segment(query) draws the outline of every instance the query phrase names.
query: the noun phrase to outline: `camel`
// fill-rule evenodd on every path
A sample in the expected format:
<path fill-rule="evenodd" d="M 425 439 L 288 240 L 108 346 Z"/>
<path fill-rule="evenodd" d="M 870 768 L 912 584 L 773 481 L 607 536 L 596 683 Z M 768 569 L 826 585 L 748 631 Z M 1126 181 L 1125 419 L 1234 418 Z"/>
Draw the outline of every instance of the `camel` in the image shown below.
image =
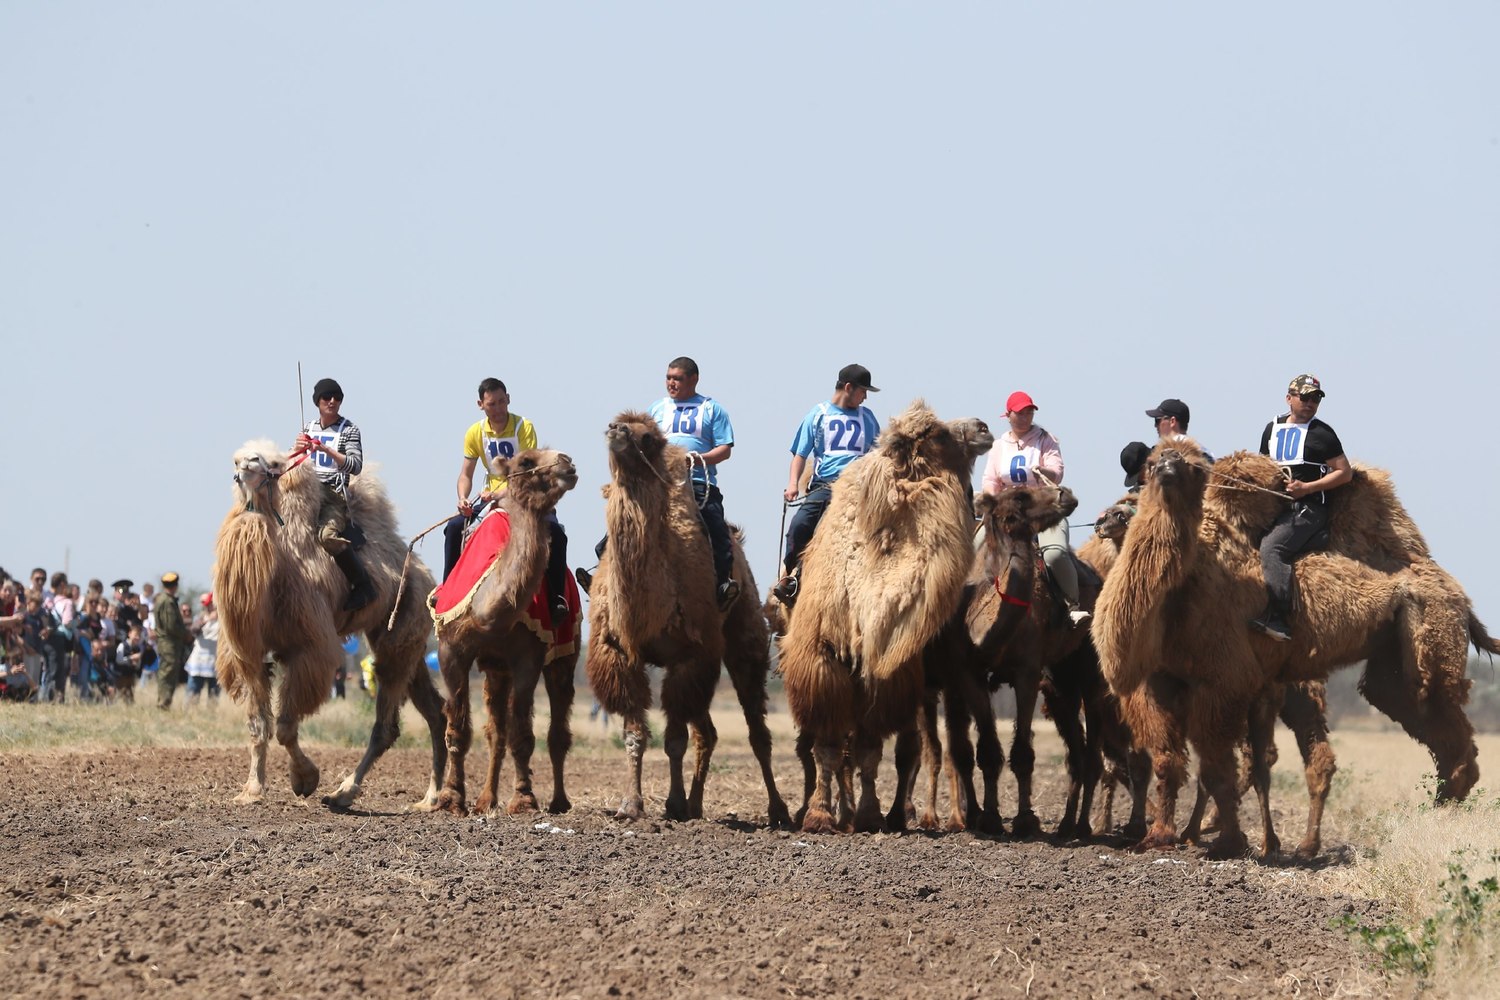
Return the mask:
<path fill-rule="evenodd" d="M 771 736 L 765 720 L 769 646 L 765 620 L 750 596 L 757 592 L 739 537 L 734 538 L 734 577 L 743 596 L 721 613 L 715 599 L 715 579 L 708 539 L 689 484 L 688 452 L 670 444 L 649 414 L 625 410 L 610 423 L 606 436 L 612 481 L 604 487 L 609 544 L 600 561 L 590 595 L 588 674 L 594 694 L 606 711 L 622 716 L 629 772 L 627 788 L 617 815 L 630 820 L 643 816 L 642 763 L 649 736 L 646 717 L 652 699 L 645 666 L 650 663 L 662 666 L 661 701 L 666 717 L 664 744 L 672 776 L 664 814 L 674 820 L 702 818 L 704 788 L 717 735 L 709 711 L 723 662 L 733 682 L 768 793 L 768 823 L 789 827 L 790 819 L 771 770 Z M 690 727 L 696 752 L 691 791 L 684 790 L 683 769 Z"/>
<path fill-rule="evenodd" d="M 890 421 L 875 449 L 851 464 L 835 484 L 829 506 L 803 558 L 801 597 L 780 645 L 780 664 L 788 702 L 805 742 L 812 743 L 818 771 L 801 827 L 807 832 L 831 832 L 836 829 L 877 830 L 882 824 L 875 784 L 883 737 L 913 725 L 922 694 L 922 650 L 956 609 L 973 557 L 971 530 L 973 515 L 967 479 L 971 463 L 965 438 L 918 400 Z M 850 810 L 852 791 L 842 762 L 847 748 L 852 765 L 860 770 L 861 790 L 858 809 Z M 838 775 L 841 813 L 837 823 L 832 813 L 831 788 Z M 1007 537 L 996 530 L 992 560 Z M 987 498 L 977 511 L 987 519 L 994 507 Z"/>
<path fill-rule="evenodd" d="M 937 755 L 936 696 L 940 688 L 945 706 L 951 811 L 947 825 L 951 831 L 975 827 L 990 835 L 1004 832 L 998 809 L 998 772 L 1004 761 L 990 698 L 990 666 L 1016 635 L 1029 613 L 1038 583 L 1036 535 L 1069 515 L 1077 506 L 1070 490 L 1048 486 L 1009 490 L 977 501 L 992 507 L 984 538 L 997 531 L 1005 538 L 997 560 L 983 551 L 975 553 L 956 612 L 924 650 L 923 659 L 928 685 L 923 707 L 923 755 L 929 777 L 929 798 L 918 823 L 927 830 L 936 827 Z M 895 828 L 903 826 L 910 808 L 903 793 L 910 789 L 915 767 L 915 738 L 906 732 L 898 739 L 896 752 L 898 779 L 896 803 L 886 821 Z M 971 720 L 977 725 L 980 763 L 985 777 L 985 793 L 982 807 L 973 785 L 974 749 L 967 732 Z M 1018 710 L 1017 745 L 1029 748 L 1030 709 Z"/>
<path fill-rule="evenodd" d="M 564 787 L 563 762 L 571 743 L 570 719 L 577 651 L 576 610 L 573 622 L 552 622 L 549 608 L 545 625 L 529 613 L 542 582 L 551 546 L 547 517 L 579 478 L 568 455 L 545 449 L 527 449 L 499 465 L 508 482 L 504 503 L 510 536 L 491 566 L 457 605 L 438 613 L 435 592 L 428 598 L 438 638 L 439 660 L 449 695 L 446 705 L 447 776 L 437 807 L 461 815 L 466 813 L 464 766 L 472 735 L 469 683 L 470 666 L 476 663 L 483 672 L 488 720 L 485 731 L 490 756 L 484 787 L 474 811 L 487 814 L 497 806 L 499 774 L 508 742 L 515 771 L 514 791 L 506 809 L 509 814 L 537 811 L 538 804 L 532 788 L 531 756 L 535 746 L 532 713 L 537 680 L 543 678 L 550 702 L 549 750 L 553 773 L 553 795 L 548 812 L 561 813 L 571 808 Z"/>
<path fill-rule="evenodd" d="M 1463 711 L 1470 683 L 1465 677 L 1468 645 L 1499 652 L 1460 586 L 1436 564 L 1384 472 L 1356 464 L 1356 478 L 1335 495 L 1328 548 L 1299 557 L 1295 570 L 1302 601 L 1291 642 L 1278 643 L 1250 631 L 1247 623 L 1265 601 L 1257 544 L 1284 502 L 1279 469 L 1266 457 L 1239 451 L 1210 467 L 1191 440 L 1158 444 L 1148 461 L 1149 478 L 1116 565 L 1103 585 L 1093 631 L 1102 669 L 1138 742 L 1150 749 L 1157 781 L 1155 818 L 1139 848 L 1173 845 L 1176 800 L 1185 775 L 1185 746 L 1190 742 L 1199 757 L 1201 780 L 1219 812 L 1221 833 L 1208 850 L 1209 857 L 1239 856 L 1248 846 L 1238 818 L 1234 747 L 1248 729 L 1254 763 L 1252 775 L 1266 818 L 1272 695 L 1275 685 L 1323 679 L 1338 668 L 1366 659 L 1362 690 L 1369 701 L 1396 720 L 1431 751 L 1440 776 L 1439 802 L 1466 797 L 1478 776 L 1473 730 Z M 1262 854 L 1277 849 L 1267 818 Z"/>
<path fill-rule="evenodd" d="M 298 796 L 312 795 L 319 783 L 319 770 L 298 745 L 298 725 L 328 698 L 342 657 L 341 636 L 361 631 L 366 636 L 375 659 L 378 684 L 375 717 L 367 749 L 356 769 L 324 803 L 347 809 L 359 795 L 367 772 L 399 735 L 399 710 L 408 696 L 428 724 L 432 747 L 432 767 L 428 791 L 411 809 L 432 809 L 443 777 L 442 704 L 423 659 L 430 626 L 419 596 L 432 586 L 431 576 L 419 560 L 413 559 L 397 605 L 406 544 L 397 533 L 394 510 L 379 479 L 369 471 L 351 480 L 348 500 L 351 519 L 366 537 L 360 554 L 378 594 L 375 600 L 352 614 L 343 610 L 349 582 L 317 543 L 315 519 L 319 504 L 319 480 L 310 465 L 292 463 L 271 441 L 251 441 L 234 453 L 235 480 L 234 503 L 219 529 L 212 580 L 222 628 L 216 672 L 226 691 L 247 705 L 251 761 L 248 781 L 235 802 L 256 803 L 264 798 L 267 746 L 272 728 L 272 675 L 264 660 L 272 654 L 283 675 L 276 707 L 275 734 L 290 756 L 291 787 Z"/>

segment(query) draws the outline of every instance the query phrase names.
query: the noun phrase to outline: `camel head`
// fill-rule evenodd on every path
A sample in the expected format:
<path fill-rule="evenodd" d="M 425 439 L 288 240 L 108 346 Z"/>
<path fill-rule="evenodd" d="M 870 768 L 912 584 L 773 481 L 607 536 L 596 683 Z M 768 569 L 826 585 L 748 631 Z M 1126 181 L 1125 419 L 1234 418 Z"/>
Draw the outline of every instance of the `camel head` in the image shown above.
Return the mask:
<path fill-rule="evenodd" d="M 986 575 L 998 578 L 1005 562 L 1016 556 L 1029 562 L 1034 554 L 1036 534 L 1054 526 L 1076 510 L 1077 498 L 1066 487 L 1040 486 L 1003 490 L 997 494 L 980 494 L 975 501 L 975 512 L 986 525 L 985 546 Z"/>
<path fill-rule="evenodd" d="M 234 470 L 234 499 L 239 504 L 251 504 L 263 507 L 270 507 L 269 496 L 277 481 L 287 469 L 287 456 L 272 442 L 266 439 L 258 439 L 247 442 L 233 454 Z"/>
<path fill-rule="evenodd" d="M 1143 494 L 1190 495 L 1201 497 L 1207 482 L 1210 466 L 1201 449 L 1190 439 L 1183 439 L 1159 442 L 1148 456 L 1143 474 L 1145 483 Z"/>
<path fill-rule="evenodd" d="M 564 494 L 576 486 L 578 479 L 577 470 L 570 456 L 559 451 L 544 449 L 526 449 L 510 459 L 500 461 L 500 470 L 507 480 L 507 496 L 511 502 L 531 510 L 546 510 L 556 506 Z"/>
<path fill-rule="evenodd" d="M 611 469 L 617 475 L 625 469 L 642 470 L 642 465 L 660 470 L 665 467 L 664 453 L 668 445 L 666 438 L 654 419 L 647 413 L 639 411 L 623 411 L 611 421 L 605 432 Z"/>
<path fill-rule="evenodd" d="M 1123 540 L 1130 522 L 1137 510 L 1132 497 L 1128 500 L 1122 500 L 1101 512 L 1094 525 L 1095 535 L 1118 544 Z"/>
<path fill-rule="evenodd" d="M 948 421 L 948 427 L 959 440 L 968 457 L 971 468 L 977 458 L 988 453 L 994 444 L 995 438 L 986 422 L 976 417 Z"/>
<path fill-rule="evenodd" d="M 971 461 L 965 441 L 951 425 L 940 420 L 919 398 L 904 411 L 893 418 L 881 435 L 876 450 L 886 456 L 897 479 L 918 480 L 944 473 L 969 474 Z M 977 440 L 978 429 L 970 427 Z"/>

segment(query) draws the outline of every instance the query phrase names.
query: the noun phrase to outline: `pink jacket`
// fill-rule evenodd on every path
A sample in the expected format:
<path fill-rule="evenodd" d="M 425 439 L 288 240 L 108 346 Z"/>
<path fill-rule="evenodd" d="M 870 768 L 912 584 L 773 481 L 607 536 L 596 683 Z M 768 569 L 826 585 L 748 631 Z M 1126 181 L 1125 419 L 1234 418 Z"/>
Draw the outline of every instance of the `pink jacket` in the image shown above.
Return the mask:
<path fill-rule="evenodd" d="M 1064 465 L 1057 440 L 1041 427 L 1035 426 L 1017 443 L 1013 431 L 1008 431 L 997 439 L 988 456 L 983 476 L 983 492 L 996 494 L 1005 489 L 1045 484 L 1034 474 L 1039 468 L 1053 484 L 1062 484 Z"/>

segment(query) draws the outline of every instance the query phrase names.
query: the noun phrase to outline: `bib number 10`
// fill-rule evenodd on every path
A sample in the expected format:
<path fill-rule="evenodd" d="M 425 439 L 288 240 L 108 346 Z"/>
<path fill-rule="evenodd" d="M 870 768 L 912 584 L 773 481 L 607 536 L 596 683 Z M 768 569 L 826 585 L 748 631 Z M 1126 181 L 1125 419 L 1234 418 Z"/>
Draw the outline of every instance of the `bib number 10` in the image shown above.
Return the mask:
<path fill-rule="evenodd" d="M 1301 463 L 1302 457 L 1303 430 L 1299 427 L 1291 426 L 1286 426 L 1277 429 L 1275 436 L 1275 460 L 1279 463 Z"/>

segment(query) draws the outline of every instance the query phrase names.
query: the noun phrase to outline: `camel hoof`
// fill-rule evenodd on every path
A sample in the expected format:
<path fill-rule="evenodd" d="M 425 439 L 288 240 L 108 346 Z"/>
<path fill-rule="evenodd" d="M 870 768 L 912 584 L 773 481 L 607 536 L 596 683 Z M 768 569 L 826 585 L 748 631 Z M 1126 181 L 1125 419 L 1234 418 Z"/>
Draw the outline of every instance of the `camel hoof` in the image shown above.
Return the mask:
<path fill-rule="evenodd" d="M 947 833 L 958 833 L 963 832 L 969 828 L 966 818 L 962 813 L 954 812 L 949 817 L 943 828 Z"/>
<path fill-rule="evenodd" d="M 474 815 L 488 815 L 496 809 L 496 799 L 487 792 L 484 792 L 476 802 L 473 808 Z"/>
<path fill-rule="evenodd" d="M 437 811 L 437 801 L 435 797 L 425 797 L 404 807 L 404 811 L 410 813 L 431 813 Z"/>
<path fill-rule="evenodd" d="M 1248 841 L 1242 834 L 1238 835 L 1221 834 L 1205 851 L 1204 857 L 1209 860 L 1228 860 L 1245 857 L 1249 849 Z"/>
<path fill-rule="evenodd" d="M 908 827 L 908 817 L 906 809 L 893 808 L 885 815 L 885 828 L 890 832 L 896 833 L 905 832 Z"/>
<path fill-rule="evenodd" d="M 806 811 L 801 828 L 804 833 L 815 833 L 828 834 L 836 832 L 836 826 L 833 815 L 829 811 L 818 808 L 811 808 Z"/>
<path fill-rule="evenodd" d="M 1279 838 L 1273 835 L 1267 838 L 1263 844 L 1259 856 L 1263 860 L 1273 858 L 1280 853 L 1280 845 Z"/>
<path fill-rule="evenodd" d="M 1012 835 L 1020 840 L 1037 836 L 1041 831 L 1041 824 L 1035 813 L 1030 811 L 1017 815 L 1013 821 L 1012 828 Z"/>
<path fill-rule="evenodd" d="M 247 789 L 243 791 L 232 800 L 234 804 L 242 805 L 257 804 L 263 802 L 264 798 L 263 791 Z"/>
<path fill-rule="evenodd" d="M 856 812 L 853 823 L 853 830 L 857 833 L 874 833 L 885 832 L 884 818 L 876 810 L 871 813 Z"/>
<path fill-rule="evenodd" d="M 1171 850 L 1176 848 L 1179 842 L 1175 834 L 1168 832 L 1152 832 L 1143 837 L 1139 842 L 1135 844 L 1132 850 L 1138 853 L 1160 850 Z"/>
<path fill-rule="evenodd" d="M 1313 841 L 1305 841 L 1298 846 L 1294 852 L 1294 857 L 1300 860 L 1310 861 L 1316 858 L 1320 851 L 1320 841 L 1315 840 Z"/>
<path fill-rule="evenodd" d="M 639 820 L 644 816 L 643 801 L 639 798 L 628 798 L 623 800 L 616 813 L 616 819 Z"/>
<path fill-rule="evenodd" d="M 298 796 L 305 798 L 313 794 L 318 787 L 320 776 L 319 770 L 315 767 L 311 767 L 309 771 L 298 774 L 295 770 L 291 774 L 292 791 Z"/>
<path fill-rule="evenodd" d="M 539 812 L 539 805 L 533 793 L 515 794 L 508 804 L 506 810 L 509 815 L 515 815 Z"/>
<path fill-rule="evenodd" d="M 936 814 L 929 812 L 923 812 L 917 822 L 917 826 L 924 831 L 935 831 L 939 829 L 940 824 Z"/>
<path fill-rule="evenodd" d="M 565 813 L 571 810 L 571 802 L 564 794 L 558 793 L 550 802 L 548 808 L 549 813 L 555 815 Z"/>
<path fill-rule="evenodd" d="M 348 810 L 359 795 L 360 790 L 357 786 L 347 787 L 340 787 L 335 793 L 322 797 L 322 803 L 327 807 L 338 810 Z"/>
<path fill-rule="evenodd" d="M 771 801 L 768 807 L 768 826 L 773 829 L 793 829 L 793 821 L 784 802 L 778 798 Z"/>
<path fill-rule="evenodd" d="M 670 798 L 666 802 L 663 815 L 665 819 L 675 821 L 685 821 L 690 818 L 689 811 L 685 799 L 674 800 Z"/>
<path fill-rule="evenodd" d="M 996 837 L 1004 836 L 1006 832 L 1004 826 L 1002 818 L 996 813 L 982 812 L 979 817 L 977 823 L 971 826 L 984 835 Z"/>
<path fill-rule="evenodd" d="M 1074 821 L 1064 819 L 1058 826 L 1053 835 L 1053 840 L 1058 843 L 1066 843 L 1071 841 L 1075 838 L 1076 824 Z"/>
<path fill-rule="evenodd" d="M 456 816 L 466 816 L 468 813 L 463 794 L 453 789 L 445 789 L 439 795 L 435 804 L 435 810 L 447 812 Z"/>

